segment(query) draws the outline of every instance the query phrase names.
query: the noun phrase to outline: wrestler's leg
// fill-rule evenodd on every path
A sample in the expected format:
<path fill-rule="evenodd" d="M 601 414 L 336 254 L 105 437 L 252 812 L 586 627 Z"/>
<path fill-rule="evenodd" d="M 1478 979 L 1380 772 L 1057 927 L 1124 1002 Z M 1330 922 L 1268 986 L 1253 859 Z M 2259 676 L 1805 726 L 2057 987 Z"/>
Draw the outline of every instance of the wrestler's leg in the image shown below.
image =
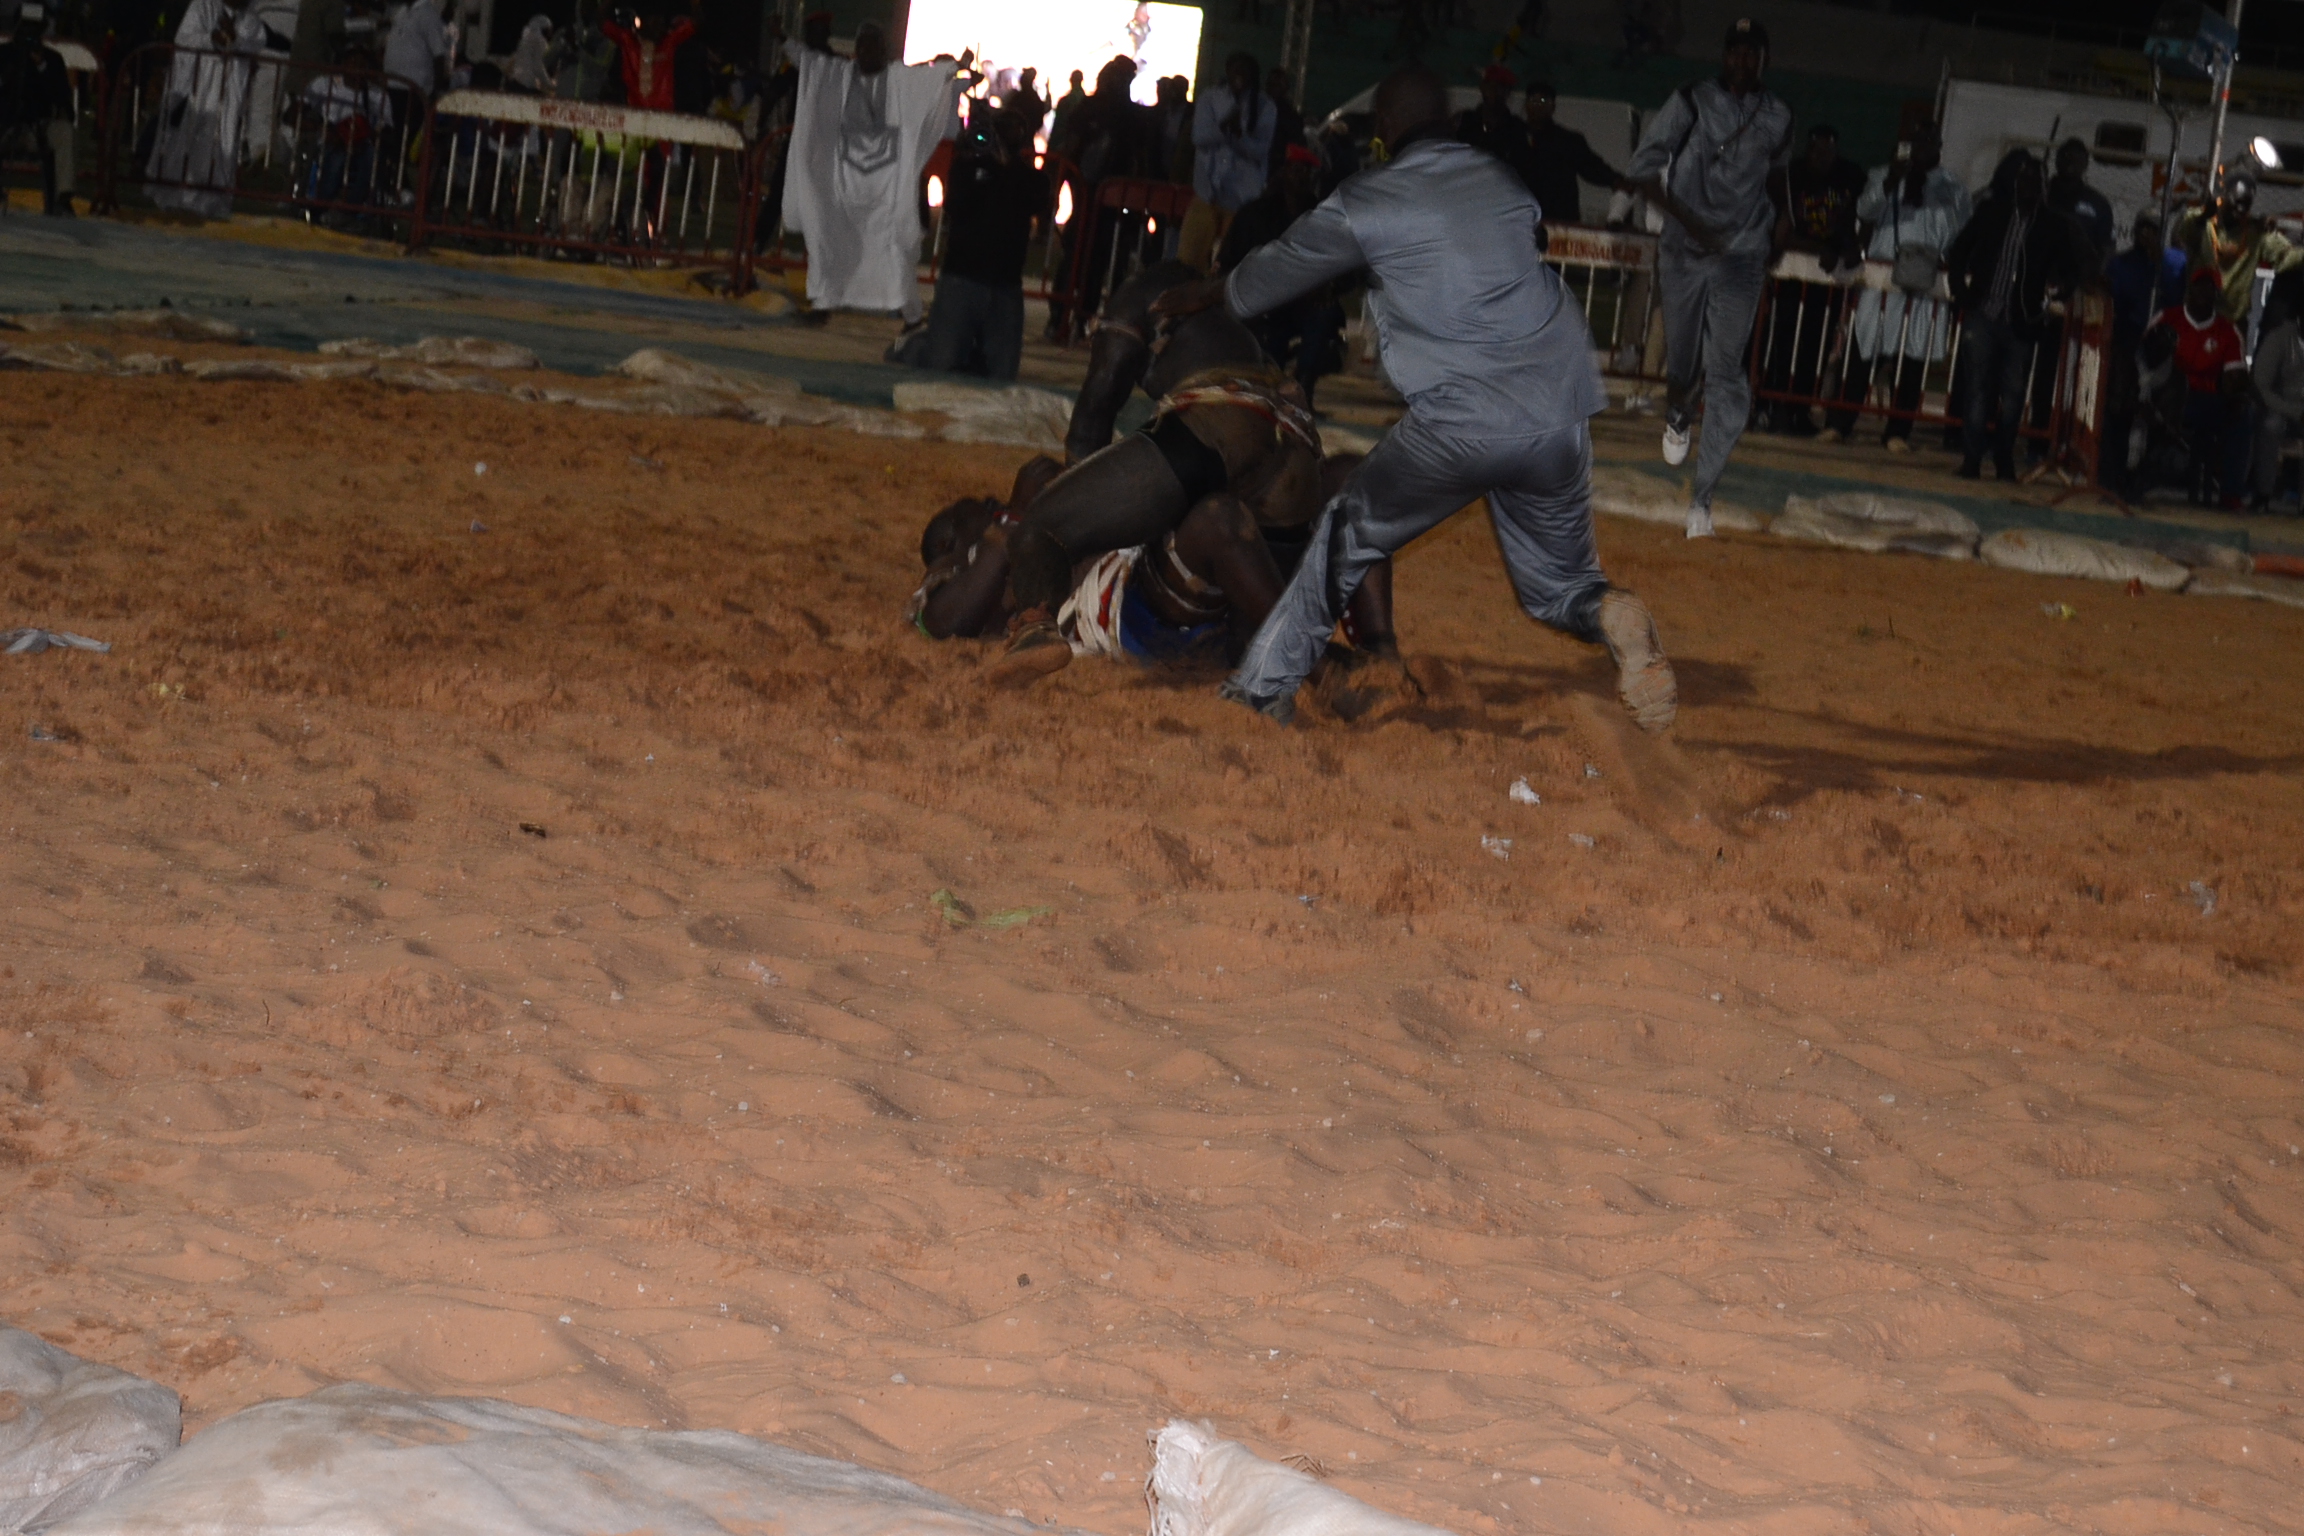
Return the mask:
<path fill-rule="evenodd" d="M 1390 556 L 1371 565 L 1346 606 L 1343 620 L 1347 635 L 1356 649 L 1381 654 L 1398 651 L 1393 621 L 1393 569 Z"/>
<path fill-rule="evenodd" d="M 1175 531 L 1174 550 L 1192 575 L 1220 590 L 1230 602 L 1229 622 L 1237 648 L 1245 645 L 1277 601 L 1285 581 L 1253 515 L 1242 501 L 1227 493 L 1219 493 L 1201 499 Z"/>
<path fill-rule="evenodd" d="M 1052 615 L 1068 594 L 1076 562 L 1115 550 L 1153 541 L 1179 525 L 1187 510 L 1184 488 L 1158 447 L 1142 434 L 1133 434 L 1095 453 L 1054 480 L 1035 499 L 1009 540 L 1015 607 L 1019 614 L 1043 607 Z"/>

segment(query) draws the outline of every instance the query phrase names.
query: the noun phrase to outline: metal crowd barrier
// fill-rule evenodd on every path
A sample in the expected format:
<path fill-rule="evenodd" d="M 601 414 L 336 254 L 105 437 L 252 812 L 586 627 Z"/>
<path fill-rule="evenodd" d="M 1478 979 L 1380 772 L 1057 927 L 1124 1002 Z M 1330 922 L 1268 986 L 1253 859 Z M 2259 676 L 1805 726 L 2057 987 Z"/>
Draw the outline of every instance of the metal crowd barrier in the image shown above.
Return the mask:
<path fill-rule="evenodd" d="M 1191 185 L 1135 178 L 1108 177 L 1095 185 L 1084 209 L 1076 201 L 1071 221 L 1065 226 L 1070 247 L 1058 281 L 1051 281 L 1048 296 L 1059 340 L 1066 342 L 1087 331 L 1082 307 L 1092 308 L 1146 259 L 1145 244 L 1180 225 L 1194 198 Z"/>
<path fill-rule="evenodd" d="M 279 55 L 151 44 L 134 50 L 121 61 L 108 86 L 97 202 L 100 211 L 116 210 L 123 185 L 136 184 L 154 204 L 217 217 L 237 199 L 292 207 L 310 214 L 411 223 L 418 158 L 429 138 L 430 109 L 415 83 L 384 72 L 298 65 Z"/>
<path fill-rule="evenodd" d="M 415 204 L 411 249 L 445 238 L 477 244 L 669 266 L 729 267 L 732 291 L 747 291 L 754 265 L 753 219 L 757 216 L 763 145 L 748 145 L 734 126 L 718 119 L 507 93 L 456 91 L 434 103 Z"/>
<path fill-rule="evenodd" d="M 1931 293 L 1909 295 L 1894 284 L 1890 262 L 1868 260 L 1855 269 L 1828 273 L 1811 255 L 1792 252 L 1779 260 L 1763 295 L 1751 352 L 1754 395 L 1763 404 L 1825 409 L 1828 422 L 1844 432 L 1865 416 L 1916 426 L 1956 427 L 1962 423 L 1961 318 L 1942 275 Z M 2042 343 L 2028 376 L 2019 437 L 2053 443 L 2063 440 L 2080 352 L 2069 318 L 2060 336 Z"/>
<path fill-rule="evenodd" d="M 1585 226 L 1546 224 L 1546 258 L 1576 296 L 1592 334 L 1596 359 L 1607 375 L 1654 381 L 1663 378 L 1661 318 L 1656 279 L 1658 240 L 1652 235 Z"/>

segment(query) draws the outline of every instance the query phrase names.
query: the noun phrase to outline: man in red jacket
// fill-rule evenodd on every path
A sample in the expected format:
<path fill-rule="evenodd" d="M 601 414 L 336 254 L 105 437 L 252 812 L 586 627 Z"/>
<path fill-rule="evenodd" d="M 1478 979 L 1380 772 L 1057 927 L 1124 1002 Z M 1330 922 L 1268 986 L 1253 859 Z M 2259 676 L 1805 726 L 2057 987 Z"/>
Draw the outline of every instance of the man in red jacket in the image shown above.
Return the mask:
<path fill-rule="evenodd" d="M 667 23 L 661 12 L 652 11 L 641 14 L 634 25 L 613 14 L 602 22 L 602 30 L 620 49 L 627 106 L 662 111 L 674 110 L 674 59 L 681 45 L 696 33 L 695 22 L 684 16 Z"/>

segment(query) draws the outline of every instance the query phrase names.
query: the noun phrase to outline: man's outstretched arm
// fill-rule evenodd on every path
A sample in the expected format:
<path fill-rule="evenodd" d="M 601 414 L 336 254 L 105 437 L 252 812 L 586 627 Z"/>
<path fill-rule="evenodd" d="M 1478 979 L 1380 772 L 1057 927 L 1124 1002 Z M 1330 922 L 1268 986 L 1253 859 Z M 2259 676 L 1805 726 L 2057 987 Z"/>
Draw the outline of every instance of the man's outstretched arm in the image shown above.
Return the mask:
<path fill-rule="evenodd" d="M 1206 279 L 1171 290 L 1153 305 L 1154 313 L 1178 319 L 1225 302 L 1235 317 L 1245 319 L 1270 311 L 1333 280 L 1363 269 L 1367 263 L 1340 205 L 1333 196 L 1298 218 L 1279 239 L 1258 248 L 1225 277 Z"/>

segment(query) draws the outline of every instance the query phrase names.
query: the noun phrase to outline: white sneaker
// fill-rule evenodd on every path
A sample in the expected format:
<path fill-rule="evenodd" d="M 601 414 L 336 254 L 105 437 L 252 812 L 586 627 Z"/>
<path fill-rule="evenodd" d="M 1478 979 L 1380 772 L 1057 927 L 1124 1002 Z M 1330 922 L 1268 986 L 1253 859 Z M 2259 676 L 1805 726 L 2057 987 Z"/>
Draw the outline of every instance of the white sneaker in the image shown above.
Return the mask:
<path fill-rule="evenodd" d="M 1678 466 L 1687 459 L 1691 442 L 1691 423 L 1675 416 L 1668 415 L 1662 432 L 1662 458 L 1667 465 Z"/>
<path fill-rule="evenodd" d="M 1686 514 L 1685 534 L 1689 540 L 1715 537 L 1714 518 L 1709 507 L 1691 507 Z"/>

